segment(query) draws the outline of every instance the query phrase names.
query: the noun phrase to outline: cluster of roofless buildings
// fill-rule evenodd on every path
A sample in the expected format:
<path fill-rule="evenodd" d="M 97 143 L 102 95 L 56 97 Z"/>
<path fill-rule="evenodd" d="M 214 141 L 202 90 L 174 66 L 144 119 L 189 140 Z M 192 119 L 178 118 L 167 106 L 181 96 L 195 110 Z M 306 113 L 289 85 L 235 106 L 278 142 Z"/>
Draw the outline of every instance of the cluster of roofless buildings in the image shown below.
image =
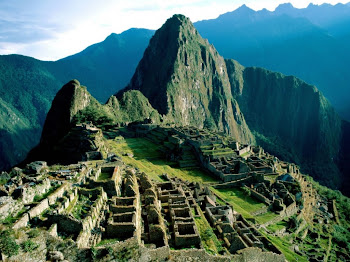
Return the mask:
<path fill-rule="evenodd" d="M 258 231 L 251 221 L 247 221 L 241 214 L 237 213 L 231 205 L 210 190 L 208 186 L 171 177 L 166 174 L 160 174 L 163 182 L 152 181 L 146 174 L 130 166 L 125 165 L 118 156 L 110 156 L 107 161 L 91 166 L 86 161 L 57 170 L 53 170 L 46 166 L 45 162 L 34 162 L 25 170 L 17 170 L 19 178 L 30 169 L 31 181 L 40 184 L 38 181 L 49 181 L 45 189 L 40 188 L 40 194 L 51 193 L 39 202 L 33 202 L 12 226 L 16 229 L 28 226 L 44 226 L 52 236 L 59 238 L 72 238 L 80 249 L 94 246 L 105 239 L 115 239 L 123 241 L 133 238 L 137 243 L 153 248 L 170 247 L 176 249 L 190 248 L 203 249 L 200 229 L 196 225 L 196 218 L 205 217 L 223 248 L 221 252 L 224 255 L 235 254 L 240 250 L 250 247 L 256 247 L 276 254 L 283 260 L 280 250 Z M 297 166 L 283 162 L 263 151 L 261 147 L 240 144 L 229 137 L 192 127 L 166 128 L 147 124 L 129 125 L 127 132 L 120 134 L 125 136 L 144 137 L 158 144 L 165 157 L 178 163 L 180 167 L 200 166 L 219 180 L 212 187 L 220 188 L 245 187 L 253 197 L 266 204 L 265 212 L 274 211 L 279 215 L 276 222 L 301 211 L 298 200 L 302 197 L 299 181 L 302 177 Z M 120 135 L 115 141 L 123 141 Z M 12 191 L 6 197 L 11 198 Z M 0 212 L 5 208 L 3 203 Z M 311 207 L 316 203 L 310 202 Z"/>

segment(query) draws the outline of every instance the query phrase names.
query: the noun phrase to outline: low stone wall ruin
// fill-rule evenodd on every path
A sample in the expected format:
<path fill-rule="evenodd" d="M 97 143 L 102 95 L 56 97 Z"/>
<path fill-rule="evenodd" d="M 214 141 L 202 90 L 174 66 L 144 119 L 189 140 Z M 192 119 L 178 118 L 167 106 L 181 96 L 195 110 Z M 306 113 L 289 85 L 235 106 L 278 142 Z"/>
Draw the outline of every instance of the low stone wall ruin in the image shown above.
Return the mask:
<path fill-rule="evenodd" d="M 32 219 L 37 216 L 38 216 L 44 211 L 48 208 L 49 208 L 49 202 L 47 198 L 45 199 L 44 199 L 38 204 L 34 207 L 28 211 L 29 217 L 31 219 Z"/>
<path fill-rule="evenodd" d="M 29 217 L 28 213 L 26 213 L 17 221 L 16 221 L 12 228 L 14 229 L 23 228 L 21 227 L 26 227 L 29 221 Z"/>
<path fill-rule="evenodd" d="M 56 203 L 57 198 L 58 198 L 62 197 L 67 189 L 67 188 L 69 184 L 67 183 L 62 184 L 61 186 L 48 196 L 49 205 L 52 205 Z"/>
<path fill-rule="evenodd" d="M 51 185 L 51 184 L 49 179 L 44 179 L 41 183 L 34 186 L 26 187 L 23 188 L 22 199 L 23 203 L 26 204 L 33 202 L 34 197 L 37 195 L 41 195 L 45 193 L 50 189 Z"/>

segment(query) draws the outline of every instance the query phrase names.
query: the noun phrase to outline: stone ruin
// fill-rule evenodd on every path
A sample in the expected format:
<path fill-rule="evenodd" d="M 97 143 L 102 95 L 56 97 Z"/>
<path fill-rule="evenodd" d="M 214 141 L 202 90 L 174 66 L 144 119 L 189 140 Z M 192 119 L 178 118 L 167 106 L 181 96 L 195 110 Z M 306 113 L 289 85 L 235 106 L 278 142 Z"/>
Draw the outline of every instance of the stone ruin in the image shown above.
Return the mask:
<path fill-rule="evenodd" d="M 139 188 L 135 174 L 132 170 L 127 170 L 124 180 L 121 185 L 123 189 L 120 197 L 114 196 L 109 206 L 109 217 L 107 221 L 106 230 L 106 238 L 115 238 L 123 240 L 133 237 L 139 241 L 141 240 L 141 208 L 140 201 Z"/>
<path fill-rule="evenodd" d="M 157 184 L 158 197 L 163 205 L 169 207 L 166 209 L 164 209 L 165 213 L 165 217 L 167 217 L 171 224 L 170 225 L 172 240 L 176 248 L 189 247 L 200 247 L 201 243 L 200 237 L 195 223 L 194 218 L 191 212 L 190 205 L 188 201 L 185 193 L 181 185 L 177 185 L 170 181 L 163 183 Z"/>
<path fill-rule="evenodd" d="M 179 250 L 185 248 L 203 250 L 201 235 L 194 218 L 202 216 L 208 220 L 218 238 L 222 240 L 226 249 L 226 254 L 234 254 L 239 250 L 248 247 L 258 247 L 264 250 L 271 250 L 254 228 L 229 206 L 222 206 L 217 204 L 217 197 L 209 188 L 197 183 L 182 180 L 163 175 L 165 182 L 155 183 L 145 174 L 128 167 L 110 162 L 89 167 L 82 163 L 53 170 L 48 167 L 43 168 L 48 175 L 41 181 L 47 181 L 48 188 L 45 192 L 57 182 L 57 186 L 48 195 L 17 219 L 13 226 L 15 230 L 29 225 L 33 227 L 46 227 L 51 236 L 58 239 L 71 238 L 76 244 L 78 248 L 91 248 L 103 240 L 111 240 L 121 242 L 132 240 L 139 245 L 144 245 L 153 250 L 159 250 L 163 248 Z M 225 162 L 234 161 L 238 161 L 232 159 Z M 243 229 L 244 226 L 250 230 Z"/>

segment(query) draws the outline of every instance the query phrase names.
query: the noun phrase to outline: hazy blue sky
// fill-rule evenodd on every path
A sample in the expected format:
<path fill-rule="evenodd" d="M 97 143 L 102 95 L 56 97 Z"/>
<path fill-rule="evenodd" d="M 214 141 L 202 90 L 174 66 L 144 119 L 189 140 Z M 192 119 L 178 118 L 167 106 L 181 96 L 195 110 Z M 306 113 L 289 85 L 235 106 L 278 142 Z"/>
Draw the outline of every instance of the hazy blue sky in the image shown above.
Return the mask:
<path fill-rule="evenodd" d="M 232 11 L 244 4 L 255 10 L 266 8 L 273 11 L 278 4 L 288 2 L 288 0 L 183 0 L 151 0 L 147 1 L 135 0 L 129 1 L 111 0 L 13 0 L 0 0 L 0 54 L 22 54 L 45 60 L 55 60 L 78 52 L 90 45 L 101 41 L 111 33 L 119 33 L 133 27 L 153 29 L 158 29 L 167 19 L 177 12 L 189 17 L 194 22 L 200 20 L 214 18 L 223 13 Z M 297 0 L 290 1 L 296 7 L 301 8 L 306 7 L 311 1 Z M 332 4 L 349 2 L 349 0 L 334 0 L 322 1 L 314 0 L 314 4 L 330 3 Z"/>

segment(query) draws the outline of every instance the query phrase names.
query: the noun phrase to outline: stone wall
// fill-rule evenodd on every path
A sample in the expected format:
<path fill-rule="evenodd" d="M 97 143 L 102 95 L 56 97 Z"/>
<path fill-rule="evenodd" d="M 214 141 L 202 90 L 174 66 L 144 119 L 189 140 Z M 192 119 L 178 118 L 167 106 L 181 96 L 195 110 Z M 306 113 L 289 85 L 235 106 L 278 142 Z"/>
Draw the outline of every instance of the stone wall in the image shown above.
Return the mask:
<path fill-rule="evenodd" d="M 15 229 L 21 228 L 22 227 L 26 227 L 29 221 L 29 217 L 28 213 L 26 213 L 17 221 L 16 221 L 12 228 Z"/>
<path fill-rule="evenodd" d="M 19 212 L 24 206 L 22 202 L 14 200 L 12 197 L 8 196 L 4 196 L 0 197 L 0 220 L 2 220 L 9 216 L 13 216 Z"/>
<path fill-rule="evenodd" d="M 246 189 L 247 187 L 250 191 L 251 192 L 251 196 L 252 196 L 262 202 L 268 205 L 272 204 L 271 203 L 271 201 L 263 195 L 255 190 L 251 188 L 246 186 Z"/>
<path fill-rule="evenodd" d="M 41 214 L 42 212 L 48 208 L 49 208 L 49 202 L 47 198 L 41 201 L 41 202 L 31 209 L 29 210 L 28 215 L 29 213 L 29 218 L 32 219 L 37 216 Z"/>
<path fill-rule="evenodd" d="M 58 198 L 62 197 L 67 189 L 68 185 L 68 183 L 65 183 L 61 185 L 61 186 L 48 196 L 49 205 L 51 205 L 55 204 L 55 203 L 57 199 Z"/>
<path fill-rule="evenodd" d="M 89 241 L 91 234 L 91 232 L 81 231 L 78 236 L 76 240 L 76 243 L 79 248 L 85 248 L 89 246 Z"/>
<path fill-rule="evenodd" d="M 219 189 L 224 189 L 236 187 L 240 187 L 244 184 L 249 184 L 255 178 L 251 177 L 247 177 L 239 180 L 223 183 L 214 185 L 214 188 Z"/>
<path fill-rule="evenodd" d="M 287 207 L 284 211 L 279 214 L 280 215 L 271 220 L 265 223 L 264 226 L 267 227 L 269 225 L 277 223 L 283 220 L 284 218 L 289 217 L 297 213 L 298 211 L 298 207 L 297 207 L 295 202 L 292 203 L 292 204 Z"/>
<path fill-rule="evenodd" d="M 251 148 L 251 146 L 249 145 L 246 146 L 241 149 L 237 151 L 239 152 L 237 152 L 239 156 L 240 156 L 246 153 L 250 152 Z"/>
<path fill-rule="evenodd" d="M 231 261 L 232 257 L 228 256 L 219 256 L 221 255 L 214 256 L 209 254 L 203 249 L 189 249 L 187 250 L 170 250 L 170 256 L 172 261 L 180 262 L 191 261 L 212 261 L 223 262 L 227 262 Z"/>
<path fill-rule="evenodd" d="M 267 207 L 264 207 L 256 211 L 251 213 L 252 216 L 256 216 L 264 214 L 268 212 L 269 210 L 269 206 L 265 206 Z"/>
<path fill-rule="evenodd" d="M 241 174 L 223 174 L 222 179 L 224 183 L 234 181 L 240 180 L 245 178 L 249 177 L 249 173 L 243 173 Z"/>
<path fill-rule="evenodd" d="M 48 220 L 52 223 L 50 224 L 57 224 L 57 230 L 60 232 L 65 232 L 69 234 L 73 234 L 77 236 L 83 228 L 82 222 L 78 220 L 73 217 L 60 214 L 56 214 L 49 216 Z"/>
<path fill-rule="evenodd" d="M 57 224 L 52 224 L 48 230 L 47 233 L 54 237 L 58 237 L 57 228 Z"/>
<path fill-rule="evenodd" d="M 49 190 L 51 186 L 50 181 L 49 179 L 46 179 L 42 181 L 43 182 L 34 186 L 26 187 L 23 188 L 22 200 L 24 204 L 27 204 L 33 202 L 34 197 L 37 195 L 41 195 L 45 193 Z"/>
<path fill-rule="evenodd" d="M 120 196 L 120 185 L 122 180 L 120 174 L 119 167 L 112 168 L 115 170 L 115 171 L 111 177 L 112 178 L 102 181 L 97 181 L 96 177 L 98 178 L 99 175 L 97 175 L 93 178 L 96 180 L 93 180 L 89 181 L 89 188 L 91 188 L 102 187 L 109 197 L 116 196 Z M 101 172 L 97 173 L 99 174 Z"/>
<path fill-rule="evenodd" d="M 154 249 L 150 249 L 145 247 L 141 247 L 140 249 L 141 253 L 140 261 L 165 261 L 169 259 L 170 257 L 170 250 L 169 246 L 165 246 L 157 248 Z"/>
<path fill-rule="evenodd" d="M 259 248 L 253 247 L 251 247 L 238 251 L 238 254 L 233 256 L 232 262 L 238 262 L 259 261 L 280 262 L 284 262 L 286 261 L 284 255 L 280 254 L 276 254 L 271 252 L 264 252 Z"/>

